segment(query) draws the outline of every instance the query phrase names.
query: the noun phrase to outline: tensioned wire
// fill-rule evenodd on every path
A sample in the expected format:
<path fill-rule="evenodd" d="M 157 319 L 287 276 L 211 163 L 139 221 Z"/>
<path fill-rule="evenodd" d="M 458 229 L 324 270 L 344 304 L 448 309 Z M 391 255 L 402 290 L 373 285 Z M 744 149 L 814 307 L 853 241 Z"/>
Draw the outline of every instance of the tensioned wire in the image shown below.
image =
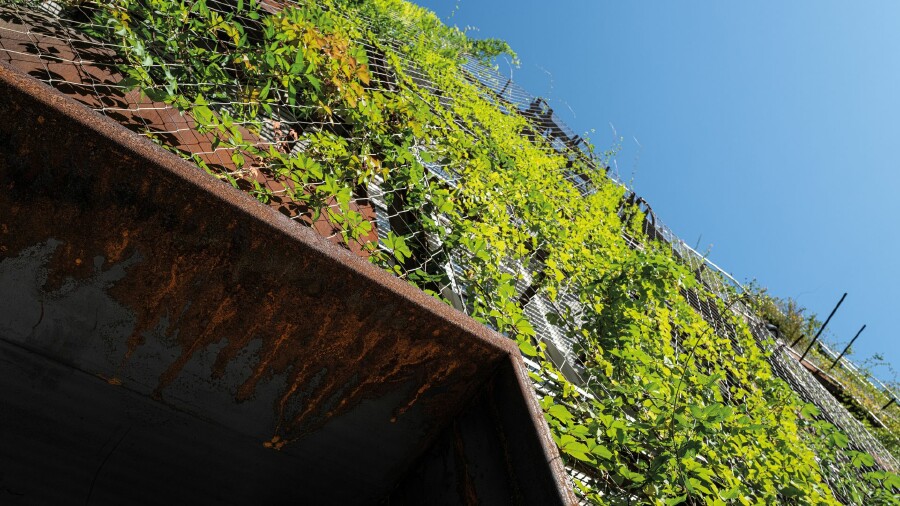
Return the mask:
<path fill-rule="evenodd" d="M 116 64 L 82 57 L 81 53 L 97 48 L 118 52 L 125 49 L 119 45 L 86 38 L 72 28 L 83 22 L 62 17 L 55 19 L 41 12 L 21 9 L 18 4 L 11 4 L 15 11 L 25 17 L 36 16 L 53 25 L 58 31 L 23 31 L 18 33 L 29 37 L 49 77 L 44 80 L 55 86 L 66 85 L 91 89 L 100 104 L 95 110 L 106 115 L 122 112 L 171 110 L 171 106 L 148 103 L 130 104 L 126 107 L 108 106 L 105 99 L 110 90 L 123 87 L 114 83 L 80 82 L 54 78 L 48 65 L 64 64 L 114 68 Z M 774 371 L 792 386 L 804 400 L 817 405 L 825 417 L 847 432 L 856 447 L 880 456 L 890 456 L 858 421 L 851 415 L 805 370 L 787 356 L 755 315 L 739 301 L 730 309 L 748 320 L 761 346 L 774 351 L 770 358 Z M 693 269 L 707 288 L 727 300 L 730 296 L 726 284 L 740 292 L 744 288 L 724 271 L 688 246 L 658 220 L 654 220 L 654 228 L 670 245 L 677 255 Z M 496 96 L 525 107 L 537 100 L 496 70 L 468 59 L 462 69 Z M 449 258 L 456 264 L 448 267 L 457 274 L 447 286 L 465 300 L 466 288 L 463 273 L 466 256 L 463 252 L 444 252 L 442 244 L 434 248 L 420 230 L 408 238 L 424 246 L 432 254 L 421 260 L 423 269 L 440 258 Z M 575 370 L 573 380 L 582 385 L 582 394 L 589 397 L 588 389 L 604 389 L 603 382 L 595 377 L 580 377 L 579 370 L 583 365 L 572 351 L 563 349 L 553 360 L 560 370 Z M 429 105 L 434 104 L 436 98 L 446 98 L 411 61 L 398 51 L 405 72 L 415 80 L 418 89 L 432 96 Z M 279 117 L 279 121 L 303 131 L 323 127 L 321 122 L 297 120 L 297 113 L 312 106 L 283 104 L 284 109 L 294 118 Z M 697 296 L 687 298 L 698 312 L 719 332 L 727 333 L 727 323 L 704 307 Z M 432 176 L 441 170 L 456 184 L 463 184 L 452 162 L 424 164 Z M 64 58 L 42 51 L 40 46 L 48 40 L 54 40 L 71 48 L 74 58 Z M 528 269 L 541 269 L 539 265 L 518 265 L 505 267 L 509 272 L 518 273 L 522 280 L 531 280 L 536 273 Z M 558 303 L 539 293 L 533 300 L 544 309 L 560 315 L 564 312 Z M 403 219 L 402 213 L 389 213 L 386 206 L 380 206 L 378 216 L 382 227 L 378 230 L 381 235 L 392 219 Z M 199 150 L 191 154 L 219 156 L 225 164 L 233 148 L 219 147 L 211 151 Z M 364 41 L 356 41 L 370 51 L 376 51 L 380 47 L 403 47 L 398 41 L 386 40 L 374 45 Z M 391 78 L 390 69 L 378 66 L 374 86 Z M 361 17 L 352 21 L 345 12 L 332 12 L 354 22 L 361 22 L 372 32 L 378 31 L 370 20 Z M 170 130 L 154 130 L 151 135 L 192 133 L 189 126 Z M 210 106 L 217 108 L 245 105 L 242 101 L 213 101 Z M 538 312 L 532 311 L 531 318 L 538 320 L 553 334 L 555 328 Z M 572 137 L 570 129 L 552 112 L 551 117 L 562 132 Z M 369 200 L 377 200 L 376 192 L 381 191 L 380 199 L 385 200 L 384 188 L 376 184 L 370 191 Z M 209 88 L 217 83 L 178 83 L 183 87 Z M 25 58 L 34 57 L 31 53 L 5 49 L 6 54 Z M 542 141 L 542 149 L 565 152 L 571 146 L 551 147 Z M 259 139 L 259 145 L 277 145 L 286 141 Z M 565 340 L 553 339 L 554 346 L 565 348 Z M 138 115 L 146 130 L 151 130 L 152 125 Z M 578 310 L 577 299 L 568 301 L 569 307 Z M 13 30 L 6 26 L 0 26 L 0 35 Z M 376 89 L 383 93 L 396 92 L 381 86 Z M 630 238 L 633 247 L 642 247 Z M 244 126 L 253 126 L 255 122 L 247 121 Z M 360 138 L 347 138 L 351 141 L 365 140 Z M 467 308 L 464 302 L 460 307 L 464 312 Z"/>

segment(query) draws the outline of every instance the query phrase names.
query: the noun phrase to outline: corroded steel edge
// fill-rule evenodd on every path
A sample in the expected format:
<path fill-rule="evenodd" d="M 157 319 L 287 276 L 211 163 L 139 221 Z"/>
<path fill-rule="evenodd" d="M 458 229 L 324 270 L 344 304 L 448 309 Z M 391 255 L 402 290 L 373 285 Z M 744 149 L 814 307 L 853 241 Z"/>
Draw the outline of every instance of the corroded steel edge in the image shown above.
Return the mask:
<path fill-rule="evenodd" d="M 517 352 L 510 355 L 513 374 L 524 401 L 532 419 L 536 437 L 540 442 L 547 464 L 552 472 L 556 487 L 560 494 L 560 502 L 564 504 L 578 504 L 557 446 L 552 437 L 541 407 L 538 402 L 522 356 Z"/>
<path fill-rule="evenodd" d="M 285 236 L 302 244 L 320 256 L 331 260 L 361 276 L 399 295 L 410 303 L 425 309 L 445 321 L 463 330 L 474 338 L 509 354 L 518 356 L 519 350 L 516 344 L 463 314 L 344 249 L 327 241 L 308 228 L 300 226 L 275 210 L 262 205 L 250 196 L 209 176 L 195 165 L 161 148 L 148 139 L 129 130 L 112 120 L 72 100 L 51 87 L 0 62 L 0 79 L 61 113 L 87 128 L 129 150 L 137 157 L 146 159 L 175 176 L 237 209 Z"/>
<path fill-rule="evenodd" d="M 525 365 L 514 342 L 494 332 L 463 314 L 428 296 L 421 291 L 338 246 L 330 243 L 309 229 L 298 225 L 276 211 L 261 204 L 251 197 L 206 175 L 194 165 L 163 149 L 112 120 L 70 99 L 51 87 L 0 62 L 0 81 L 41 103 L 104 138 L 126 149 L 138 158 L 146 160 L 174 176 L 234 208 L 290 240 L 296 241 L 322 259 L 327 259 L 347 270 L 398 295 L 410 304 L 417 306 L 464 332 L 467 336 L 506 354 L 511 362 L 519 390 L 531 415 L 531 422 L 557 487 L 560 503 L 572 505 L 576 502 L 567 478 L 558 449 L 552 439 L 541 409 L 534 395 Z"/>

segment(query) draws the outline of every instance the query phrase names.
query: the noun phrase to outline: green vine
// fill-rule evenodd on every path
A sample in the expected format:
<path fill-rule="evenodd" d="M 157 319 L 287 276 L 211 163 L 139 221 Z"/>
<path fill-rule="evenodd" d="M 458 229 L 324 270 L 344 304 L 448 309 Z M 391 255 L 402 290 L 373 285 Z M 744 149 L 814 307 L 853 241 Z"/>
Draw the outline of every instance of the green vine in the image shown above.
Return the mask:
<path fill-rule="evenodd" d="M 300 220 L 312 226 L 323 221 L 338 230 L 342 244 L 358 246 L 373 262 L 441 298 L 453 282 L 465 287 L 464 308 L 475 318 L 518 342 L 522 353 L 541 368 L 533 377 L 553 436 L 568 466 L 582 474 L 573 482 L 579 496 L 599 504 L 838 504 L 837 500 L 876 504 L 897 503 L 898 475 L 874 469 L 869 455 L 851 452 L 842 434 L 803 405 L 787 384 L 773 376 L 766 354 L 743 321 L 665 246 L 643 234 L 644 214 L 626 199 L 625 190 L 608 179 L 600 163 L 553 148 L 528 119 L 468 77 L 459 66 L 470 57 L 486 62 L 512 50 L 499 40 L 474 41 L 425 10 L 399 0 L 297 2 L 275 9 L 256 0 L 240 0 L 228 5 L 201 0 L 116 0 L 78 6 L 90 15 L 89 34 L 118 46 L 125 86 L 181 110 L 210 141 L 213 149 L 227 153 L 231 163 L 219 167 L 197 154 L 169 145 L 219 178 L 267 202 L 276 197 L 289 201 Z M 559 370 L 526 312 L 522 284 L 560 308 L 548 317 L 577 346 L 579 380 Z M 355 203 L 369 187 L 376 187 L 384 194 L 391 227 L 376 241 L 372 222 Z M 687 293 L 718 311 L 728 328 L 714 328 L 688 302 Z M 463 273 L 451 274 L 443 267 L 455 258 Z M 585 194 L 572 180 L 588 180 L 593 191 Z M 523 272 L 538 264 L 539 274 L 527 279 Z"/>

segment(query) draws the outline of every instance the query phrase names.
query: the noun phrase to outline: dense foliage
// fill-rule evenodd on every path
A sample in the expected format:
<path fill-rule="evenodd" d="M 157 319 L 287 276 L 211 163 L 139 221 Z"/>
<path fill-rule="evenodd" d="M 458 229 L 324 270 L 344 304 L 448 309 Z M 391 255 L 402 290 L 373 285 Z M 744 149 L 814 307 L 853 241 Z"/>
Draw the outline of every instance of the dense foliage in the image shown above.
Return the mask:
<path fill-rule="evenodd" d="M 886 409 L 882 409 L 892 398 L 890 393 L 874 386 L 871 380 L 872 374 L 866 367 L 865 363 L 855 364 L 852 369 L 847 366 L 847 358 L 853 354 L 852 349 L 848 351 L 843 361 L 835 365 L 834 358 L 827 355 L 818 343 L 808 350 L 807 359 L 828 373 L 842 388 L 845 394 L 837 397 L 868 429 L 895 458 L 900 457 L 900 409 L 893 405 Z M 812 343 L 812 339 L 822 326 L 822 322 L 793 299 L 773 296 L 764 289 L 752 284 L 750 290 L 754 292 L 754 310 L 764 319 L 777 327 L 786 343 L 796 343 L 795 350 L 802 354 Z M 887 387 L 897 391 L 896 373 L 894 379 L 888 382 Z M 889 363 L 880 365 L 893 372 Z M 876 355 L 873 359 L 877 363 L 880 357 Z M 819 341 L 825 341 L 827 333 Z"/>
<path fill-rule="evenodd" d="M 459 69 L 466 57 L 488 60 L 510 49 L 500 41 L 472 41 L 457 29 L 444 26 L 433 14 L 400 0 L 302 2 L 274 8 L 249 0 L 224 4 L 210 0 L 116 0 L 80 7 L 91 17 L 90 34 L 113 44 L 123 59 L 124 85 L 180 109 L 230 153 L 234 169 L 224 170 L 194 158 L 212 174 L 248 191 L 264 202 L 274 196 L 260 181 L 259 174 L 283 184 L 282 193 L 308 213 L 311 221 L 326 219 L 340 229 L 344 243 L 361 243 L 374 262 L 440 297 L 451 279 L 444 266 L 451 257 L 460 258 L 468 313 L 518 342 L 523 353 L 541 367 L 533 377 L 556 442 L 569 467 L 583 474 L 573 483 L 579 496 L 603 504 L 837 504 L 837 500 L 876 504 L 895 503 L 900 484 L 896 475 L 876 470 L 871 456 L 846 452 L 848 440 L 772 373 L 764 349 L 729 305 L 710 291 L 666 246 L 643 235 L 643 215 L 591 157 L 557 151 L 522 115 L 513 113 Z M 553 302 L 565 295 L 577 298 L 580 310 L 554 313 L 555 324 L 578 343 L 580 380 L 562 375 L 523 311 L 523 268 L 535 265 L 541 273 L 528 282 Z M 371 184 L 382 189 L 394 216 L 390 233 L 379 243 L 371 240 L 372 223 L 351 203 Z M 712 305 L 730 324 L 714 329 L 687 301 L 688 292 Z M 823 467 L 839 469 L 847 482 L 834 489 L 823 476 Z M 288 139 L 283 144 L 254 141 L 267 128 Z M 374 58 L 391 71 L 389 77 L 376 77 Z M 585 193 L 574 182 L 575 176 L 593 189 Z"/>

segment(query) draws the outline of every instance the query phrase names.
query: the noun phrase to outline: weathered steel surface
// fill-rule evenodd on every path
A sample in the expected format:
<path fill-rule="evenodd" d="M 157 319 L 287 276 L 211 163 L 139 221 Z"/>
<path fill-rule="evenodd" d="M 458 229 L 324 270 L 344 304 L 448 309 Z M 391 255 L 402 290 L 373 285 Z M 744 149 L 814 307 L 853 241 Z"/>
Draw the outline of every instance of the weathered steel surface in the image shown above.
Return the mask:
<path fill-rule="evenodd" d="M 508 498 L 538 505 L 571 501 L 560 463 L 512 343 L 272 210 L 40 83 L 0 64 L 0 339 L 3 368 L 0 407 L 0 492 L 23 504 L 83 502 L 89 493 L 101 503 L 158 503 L 157 497 L 213 497 L 232 503 L 277 503 L 300 500 L 337 504 L 365 504 L 382 499 L 498 369 L 515 388 L 494 403 L 514 447 L 531 448 L 527 463 L 511 462 L 527 491 Z M 101 471 L 117 461 L 112 476 Z"/>

